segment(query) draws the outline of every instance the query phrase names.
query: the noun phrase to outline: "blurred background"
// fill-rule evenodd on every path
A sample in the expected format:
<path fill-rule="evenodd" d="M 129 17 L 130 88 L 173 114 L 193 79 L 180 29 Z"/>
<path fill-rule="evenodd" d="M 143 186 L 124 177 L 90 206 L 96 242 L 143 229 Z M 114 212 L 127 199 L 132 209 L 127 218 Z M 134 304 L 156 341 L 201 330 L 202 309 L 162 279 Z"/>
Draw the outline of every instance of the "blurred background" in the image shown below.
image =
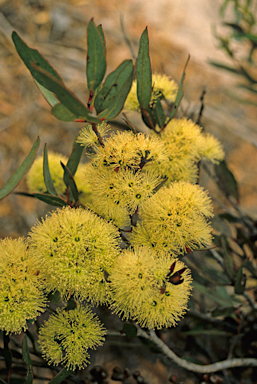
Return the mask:
<path fill-rule="evenodd" d="M 87 101 L 86 74 L 86 38 L 87 26 L 92 16 L 97 24 L 102 24 L 107 44 L 107 73 L 111 72 L 125 59 L 132 58 L 132 53 L 125 41 L 125 35 L 129 40 L 136 55 L 141 32 L 148 26 L 152 67 L 154 72 L 167 74 L 179 83 L 188 54 L 191 58 L 187 68 L 181 112 L 196 121 L 201 105 L 200 97 L 205 89 L 204 107 L 201 123 L 205 131 L 214 134 L 222 143 L 226 153 L 226 160 L 238 183 L 241 210 L 256 219 L 257 215 L 257 106 L 256 87 L 252 93 L 237 88 L 238 76 L 232 71 L 224 71 L 209 63 L 214 60 L 232 65 L 215 34 L 227 34 L 227 27 L 222 22 L 234 22 L 234 11 L 229 6 L 222 19 L 220 9 L 224 0 L 108 0 L 61 0 L 0 0 L 0 183 L 0 187 L 6 182 L 28 154 L 38 135 L 41 141 L 38 154 L 42 154 L 44 143 L 48 143 L 48 149 L 69 156 L 74 139 L 83 125 L 79 123 L 63 123 L 50 114 L 50 108 L 35 85 L 29 72 L 17 54 L 11 39 L 12 30 L 16 30 L 29 46 L 38 49 L 62 77 L 66 85 L 82 100 Z M 153 358 L 157 354 L 134 339 L 125 345 L 119 339 L 104 347 L 102 354 L 92 354 L 92 362 L 104 363 L 108 369 L 113 369 L 115 362 L 127 361 L 131 366 L 140 367 L 142 373 L 151 384 L 167 382 L 167 377 L 176 371 L 169 362 Z M 26 235 L 36 219 L 44 214 L 48 208 L 44 203 L 25 197 L 12 194 L 0 202 L 0 237 Z M 210 190 L 213 199 L 224 204 L 229 204 L 208 174 L 201 170 L 201 185 Z M 187 343 L 194 342 L 189 338 L 182 339 L 179 334 L 162 332 L 162 338 L 168 342 L 172 339 L 179 351 L 187 350 Z M 233 42 L 233 48 L 243 61 L 250 42 L 246 41 Z M 197 382 L 194 374 L 179 371 L 180 379 L 189 384 Z M 15 191 L 28 191 L 24 178 Z M 257 78 L 257 68 L 249 65 L 249 73 Z M 113 318 L 106 311 L 105 320 L 112 327 Z M 140 117 L 131 115 L 131 120 L 140 127 Z M 252 60 L 256 62 L 256 53 L 254 49 Z M 140 365 L 139 361 L 144 354 L 144 362 Z M 222 352 L 216 347 L 217 356 Z M 220 207 L 215 202 L 216 212 Z"/>

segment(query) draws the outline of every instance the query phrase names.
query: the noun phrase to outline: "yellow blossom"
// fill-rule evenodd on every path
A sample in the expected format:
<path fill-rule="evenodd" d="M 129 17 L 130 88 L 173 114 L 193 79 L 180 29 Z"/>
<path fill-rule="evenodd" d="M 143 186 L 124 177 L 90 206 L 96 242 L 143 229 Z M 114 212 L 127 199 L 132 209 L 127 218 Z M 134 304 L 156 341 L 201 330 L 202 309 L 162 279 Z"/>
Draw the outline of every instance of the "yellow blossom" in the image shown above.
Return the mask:
<path fill-rule="evenodd" d="M 44 358 L 46 359 L 49 364 L 57 365 L 61 364 L 70 370 L 81 369 L 86 367 L 89 361 L 89 356 L 88 349 L 94 349 L 103 344 L 106 331 L 98 319 L 90 310 L 79 305 L 73 310 L 57 309 L 57 314 L 51 315 L 47 321 L 40 327 L 38 342 Z"/>
<path fill-rule="evenodd" d="M 207 219 L 212 216 L 212 207 L 210 199 L 207 194 L 200 186 L 185 182 L 174 182 L 168 187 L 163 187 L 142 206 L 139 212 L 139 222 L 133 231 L 131 237 L 131 241 L 133 245 L 138 245 L 142 244 L 153 247 L 159 252 L 163 249 L 175 255 L 180 255 L 186 252 L 188 247 L 191 250 L 209 246 L 211 242 L 211 227 Z"/>
<path fill-rule="evenodd" d="M 156 74 L 152 74 L 152 92 L 151 99 L 150 103 L 155 103 L 157 99 L 164 99 L 173 102 L 175 101 L 178 89 L 177 85 L 171 78 L 166 75 Z M 135 111 L 140 111 L 139 103 L 137 97 L 137 82 L 133 81 L 131 89 L 127 98 L 124 106 L 124 110 Z"/>
<path fill-rule="evenodd" d="M 66 298 L 73 294 L 75 298 L 83 300 L 87 299 L 96 304 L 105 304 L 108 285 L 106 279 L 119 253 L 119 234 L 116 228 L 112 224 L 105 221 L 89 211 L 81 209 L 72 209 L 68 207 L 57 210 L 40 223 L 39 221 L 32 229 L 29 238 L 30 246 L 30 250 L 37 258 L 40 265 L 40 275 L 45 281 L 46 286 L 49 291 L 53 291 L 58 290 L 63 298 Z"/>
<path fill-rule="evenodd" d="M 114 312 L 118 314 L 124 319 L 132 319 L 144 327 L 159 329 L 165 327 L 175 326 L 178 321 L 182 318 L 186 311 L 187 305 L 191 290 L 191 275 L 189 269 L 185 267 L 184 263 L 164 253 L 160 254 L 157 260 L 155 252 L 151 248 L 145 247 L 135 247 L 135 250 L 129 249 L 125 250 L 120 254 L 115 267 L 110 275 L 111 285 L 111 291 L 110 295 L 112 302 L 111 307 Z"/>
<path fill-rule="evenodd" d="M 46 299 L 44 296 L 42 286 L 38 277 L 38 272 L 35 266 L 36 257 L 27 253 L 28 244 L 24 238 L 13 239 L 7 238 L 0 241 L 0 288 L 1 292 L 0 301 L 0 329 L 8 333 L 19 333 L 27 328 L 26 320 L 35 320 L 44 309 L 46 305 Z"/>

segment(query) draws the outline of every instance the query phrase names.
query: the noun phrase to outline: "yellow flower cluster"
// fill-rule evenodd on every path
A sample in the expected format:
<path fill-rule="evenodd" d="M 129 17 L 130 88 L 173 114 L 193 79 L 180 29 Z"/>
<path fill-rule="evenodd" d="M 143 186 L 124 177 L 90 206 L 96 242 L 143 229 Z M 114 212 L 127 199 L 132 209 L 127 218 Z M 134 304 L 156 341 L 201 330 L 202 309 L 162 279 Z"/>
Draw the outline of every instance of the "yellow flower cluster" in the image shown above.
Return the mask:
<path fill-rule="evenodd" d="M 82 369 L 87 365 L 89 356 L 88 349 L 93 349 L 103 344 L 106 331 L 98 319 L 90 310 L 79 305 L 73 310 L 57 309 L 57 314 L 50 316 L 40 329 L 39 334 L 38 342 L 44 357 L 48 362 L 50 364 L 56 365 L 63 364 L 68 370 Z"/>
<path fill-rule="evenodd" d="M 160 134 L 160 137 L 164 145 L 168 158 L 160 163 L 156 163 L 150 166 L 159 174 L 168 177 L 170 182 L 180 180 L 194 182 L 197 180 L 198 173 L 197 162 L 204 158 L 208 159 L 214 163 L 217 163 L 224 159 L 224 153 L 220 144 L 219 141 L 209 134 L 203 134 L 200 126 L 185 118 L 180 119 L 172 119 Z"/>
<path fill-rule="evenodd" d="M 174 326 L 183 316 L 187 308 L 187 304 L 191 290 L 191 275 L 189 269 L 185 267 L 184 263 L 163 252 L 157 257 L 153 249 L 146 247 L 135 247 L 135 250 L 127 249 L 118 257 L 116 265 L 110 276 L 111 284 L 111 297 L 112 301 L 111 308 L 124 319 L 133 319 L 143 327 L 152 328 L 158 328 Z"/>
<path fill-rule="evenodd" d="M 89 299 L 93 304 L 105 304 L 107 300 L 107 296 L 108 286 L 106 277 L 110 272 L 119 253 L 119 233 L 113 225 L 100 218 L 96 215 L 86 210 L 80 209 L 72 209 L 68 207 L 54 211 L 52 215 L 47 217 L 44 221 L 36 223 L 29 235 L 30 252 L 38 259 L 34 262 L 39 269 L 41 278 L 45 281 L 47 291 L 59 291 L 62 298 L 66 299 L 72 295 L 79 300 Z"/>
<path fill-rule="evenodd" d="M 85 173 L 85 178 L 91 191 L 92 204 L 91 208 L 108 220 L 113 220 L 117 226 L 122 227 L 129 225 L 129 215 L 133 214 L 140 206 L 152 196 L 156 187 L 160 184 L 163 179 L 156 172 L 147 169 L 149 164 L 158 164 L 167 159 L 164 146 L 159 138 L 155 137 L 150 137 L 140 133 L 136 135 L 131 132 L 121 132 L 105 140 L 104 147 L 98 146 L 97 151 L 92 157 L 91 165 L 86 168 Z M 77 140 L 85 146 L 83 131 Z"/>
<path fill-rule="evenodd" d="M 207 220 L 208 218 L 212 217 L 212 206 L 211 201 L 206 192 L 200 186 L 185 182 L 176 182 L 167 187 L 161 189 L 144 204 L 139 212 L 139 221 L 131 236 L 131 241 L 133 245 L 144 245 L 153 248 L 160 253 L 163 249 L 175 255 L 180 255 L 184 253 L 189 249 L 191 250 L 209 246 L 211 242 L 211 227 Z"/>
<path fill-rule="evenodd" d="M 27 330 L 27 320 L 34 321 L 40 313 L 44 312 L 46 304 L 46 299 L 43 292 L 43 288 L 38 276 L 38 272 L 35 268 L 35 263 L 36 257 L 28 255 L 28 244 L 26 240 L 22 238 L 16 239 L 11 239 L 7 238 L 0 241 L 0 289 L 1 293 L 0 298 L 0 329 L 8 333 L 19 333 L 23 330 Z"/>
<path fill-rule="evenodd" d="M 169 77 L 165 75 L 153 74 L 152 77 L 152 92 L 151 99 L 150 103 L 155 103 L 158 99 L 162 100 L 164 99 L 173 102 L 175 101 L 178 89 L 177 84 Z M 136 81 L 133 81 L 131 89 L 125 103 L 124 108 L 125 111 L 140 111 L 139 103 L 137 97 L 137 85 Z"/>

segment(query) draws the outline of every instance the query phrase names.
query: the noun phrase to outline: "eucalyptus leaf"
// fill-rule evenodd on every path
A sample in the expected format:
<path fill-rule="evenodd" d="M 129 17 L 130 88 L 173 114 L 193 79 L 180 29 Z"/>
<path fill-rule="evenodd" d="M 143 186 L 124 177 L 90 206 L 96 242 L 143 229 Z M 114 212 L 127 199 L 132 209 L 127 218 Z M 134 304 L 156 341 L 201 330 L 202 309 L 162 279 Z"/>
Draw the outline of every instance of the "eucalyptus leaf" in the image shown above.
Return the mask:
<path fill-rule="evenodd" d="M 76 203 L 78 200 L 78 190 L 72 174 L 70 170 L 61 162 L 62 168 L 63 166 L 64 173 L 64 175 L 63 179 L 68 189 L 69 187 L 70 189 L 72 196 Z"/>
<path fill-rule="evenodd" d="M 239 198 L 239 192 L 237 183 L 232 172 L 229 170 L 225 161 L 221 161 L 218 165 L 216 163 L 214 167 L 216 175 L 218 180 L 218 184 L 220 188 L 225 194 L 227 196 L 233 196 L 238 202 Z"/>
<path fill-rule="evenodd" d="M 50 381 L 49 384 L 60 384 L 72 373 L 74 372 L 71 370 L 66 369 L 68 368 L 63 368 L 55 377 L 55 378 Z"/>
<path fill-rule="evenodd" d="M 153 112 L 155 119 L 159 127 L 162 128 L 164 126 L 166 118 L 165 117 L 164 111 L 160 100 L 158 98 L 154 107 Z"/>
<path fill-rule="evenodd" d="M 40 84 L 50 91 L 54 93 L 62 104 L 66 106 L 69 111 L 74 114 L 76 118 L 84 119 L 85 121 L 98 123 L 102 122 L 96 117 L 91 115 L 89 109 L 60 81 L 43 69 L 35 64 L 33 64 L 33 75 Z"/>
<path fill-rule="evenodd" d="M 10 193 L 11 193 L 13 189 L 17 186 L 22 178 L 30 168 L 34 161 L 36 157 L 38 148 L 40 143 L 40 141 L 39 137 L 38 137 L 33 145 L 31 150 L 29 154 L 5 185 L 0 189 L 0 200 L 2 199 Z"/>
<path fill-rule="evenodd" d="M 142 34 L 140 39 L 138 55 L 136 66 L 137 91 L 137 96 L 139 103 L 141 109 L 146 109 L 149 104 L 151 99 L 152 87 L 152 75 L 150 59 L 149 54 L 149 43 L 148 32 L 147 27 Z"/>
<path fill-rule="evenodd" d="M 243 269 L 246 265 L 247 262 L 248 264 L 248 260 L 249 259 L 245 260 L 243 264 L 242 264 L 237 272 L 235 282 L 235 293 L 239 295 L 244 293 L 246 282 L 246 276 L 247 275 L 243 274 Z"/>
<path fill-rule="evenodd" d="M 48 193 L 54 196 L 57 196 L 57 193 L 55 188 L 53 182 L 50 171 L 49 166 L 48 157 L 47 146 L 46 143 L 44 149 L 43 168 L 43 172 L 44 180 Z"/>
<path fill-rule="evenodd" d="M 34 193 L 30 195 L 29 194 L 25 194 L 28 195 L 32 197 L 34 197 L 50 205 L 56 206 L 58 207 L 62 207 L 67 205 L 67 203 L 64 199 L 59 196 L 54 196 L 50 194 L 44 193 Z M 25 195 L 24 193 L 23 195 Z"/>
<path fill-rule="evenodd" d="M 175 115 L 182 99 L 183 97 L 183 89 L 185 76 L 185 72 L 190 58 L 190 55 L 189 55 L 185 65 L 181 79 L 179 86 L 178 92 L 170 114 L 168 122 L 165 124 L 167 125 Z"/>
<path fill-rule="evenodd" d="M 101 119 L 109 120 L 116 117 L 121 111 L 125 102 L 127 96 L 131 87 L 133 78 L 133 64 L 132 60 L 125 60 L 120 64 L 116 70 L 109 74 L 101 90 L 96 97 L 95 102 L 95 107 L 98 114 Z"/>
<path fill-rule="evenodd" d="M 104 41 L 103 31 L 98 29 L 95 25 L 92 18 L 88 26 L 87 41 L 88 48 L 87 55 L 87 71 L 86 69 L 87 77 L 87 82 L 89 94 L 93 95 L 98 86 L 102 83 L 106 70 L 106 59 L 105 55 L 106 53 L 106 49 Z"/>
<path fill-rule="evenodd" d="M 33 383 L 33 379 L 32 364 L 29 352 L 27 340 L 27 336 L 25 333 L 22 346 L 23 359 L 27 366 L 27 371 L 26 384 L 31 384 Z"/>
<path fill-rule="evenodd" d="M 73 121 L 77 118 L 76 117 L 64 104 L 58 102 L 58 104 L 54 105 L 51 111 L 52 114 L 58 119 L 65 122 Z"/>

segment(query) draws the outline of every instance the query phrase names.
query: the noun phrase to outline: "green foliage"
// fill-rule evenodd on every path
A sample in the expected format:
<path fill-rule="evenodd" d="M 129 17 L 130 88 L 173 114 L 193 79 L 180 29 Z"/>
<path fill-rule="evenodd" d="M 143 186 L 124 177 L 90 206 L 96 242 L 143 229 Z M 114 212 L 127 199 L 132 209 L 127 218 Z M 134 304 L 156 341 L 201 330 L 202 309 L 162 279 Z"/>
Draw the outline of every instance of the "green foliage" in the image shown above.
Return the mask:
<path fill-rule="evenodd" d="M 219 34 L 215 31 L 214 34 L 219 43 L 219 46 L 225 53 L 233 64 L 231 65 L 215 60 L 210 60 L 209 63 L 216 67 L 229 72 L 235 75 L 242 80 L 237 86 L 246 90 L 252 98 L 245 101 L 256 106 L 257 104 L 254 98 L 256 95 L 256 90 L 257 78 L 255 74 L 256 62 L 257 37 L 256 30 L 257 23 L 256 14 L 256 0 L 251 1 L 245 0 L 225 0 L 220 8 L 220 16 L 223 21 L 222 24 L 227 27 L 229 32 L 224 36 Z M 226 15 L 229 8 L 233 13 L 232 19 L 228 23 Z M 243 57 L 240 53 L 242 48 L 246 53 Z"/>

